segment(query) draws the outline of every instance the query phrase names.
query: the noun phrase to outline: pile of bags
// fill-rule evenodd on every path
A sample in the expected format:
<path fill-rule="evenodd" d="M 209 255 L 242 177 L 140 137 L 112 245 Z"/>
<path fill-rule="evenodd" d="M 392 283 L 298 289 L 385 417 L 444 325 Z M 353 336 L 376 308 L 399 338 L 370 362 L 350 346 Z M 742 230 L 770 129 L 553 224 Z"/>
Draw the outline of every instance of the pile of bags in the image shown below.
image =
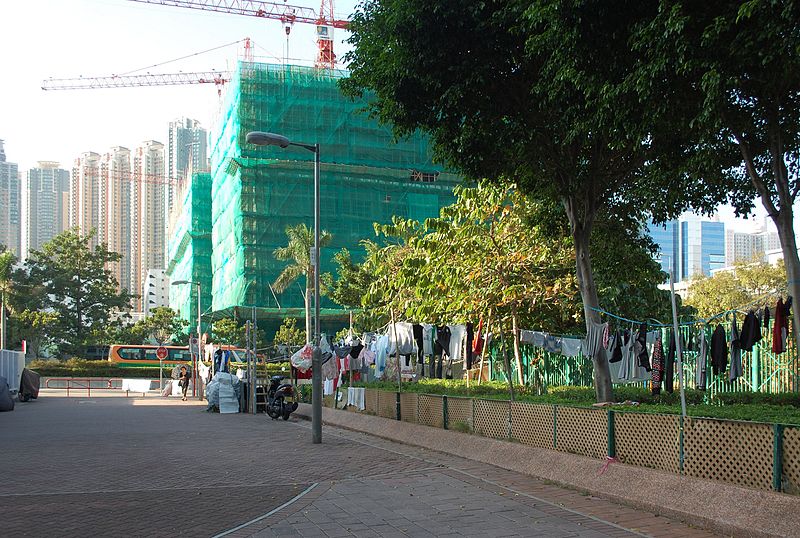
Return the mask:
<path fill-rule="evenodd" d="M 212 411 L 216 408 L 221 413 L 239 413 L 239 402 L 242 388 L 241 383 L 237 376 L 226 372 L 219 372 L 214 375 L 212 380 L 206 387 L 206 396 L 208 403 L 207 411 Z"/>

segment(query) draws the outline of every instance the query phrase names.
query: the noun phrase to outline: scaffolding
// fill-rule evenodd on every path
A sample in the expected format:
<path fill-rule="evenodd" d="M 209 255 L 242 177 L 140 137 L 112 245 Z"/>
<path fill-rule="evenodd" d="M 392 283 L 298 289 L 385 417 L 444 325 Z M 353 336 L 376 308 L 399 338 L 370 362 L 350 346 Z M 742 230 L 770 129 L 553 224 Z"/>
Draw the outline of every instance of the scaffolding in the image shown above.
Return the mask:
<path fill-rule="evenodd" d="M 170 216 L 166 274 L 172 282 L 183 280 L 201 283 L 201 307 L 203 311 L 210 309 L 211 303 L 210 291 L 212 282 L 211 275 L 211 253 L 212 249 L 211 236 L 211 174 L 206 172 L 192 174 L 176 197 L 176 203 Z M 182 318 L 193 322 L 189 325 L 193 327 L 197 309 L 197 296 L 194 285 L 169 286 L 170 306 L 177 311 Z"/>
<path fill-rule="evenodd" d="M 322 229 L 332 233 L 332 242 L 320 251 L 321 272 L 334 272 L 333 255 L 342 248 L 348 248 L 358 260 L 363 252 L 360 240 L 375 237 L 373 222 L 388 223 L 394 215 L 422 220 L 439 215 L 440 208 L 453 202 L 453 188 L 461 179 L 433 163 L 427 139 L 418 133 L 405 140 L 395 141 L 390 129 L 377 123 L 362 111 L 367 101 L 344 98 L 337 85 L 344 72 L 305 67 L 241 62 L 229 86 L 219 119 L 210 134 L 212 182 L 212 251 L 211 258 L 213 311 L 226 313 L 241 307 L 258 307 L 259 316 L 275 319 L 303 307 L 304 277 L 279 295 L 269 286 L 288 263 L 275 260 L 273 250 L 287 243 L 286 228 L 301 223 L 313 226 L 313 154 L 301 148 L 256 147 L 245 143 L 246 132 L 259 130 L 281 134 L 294 141 L 321 145 L 320 203 Z M 337 315 L 334 304 L 324 299 L 321 305 L 329 317 Z"/>

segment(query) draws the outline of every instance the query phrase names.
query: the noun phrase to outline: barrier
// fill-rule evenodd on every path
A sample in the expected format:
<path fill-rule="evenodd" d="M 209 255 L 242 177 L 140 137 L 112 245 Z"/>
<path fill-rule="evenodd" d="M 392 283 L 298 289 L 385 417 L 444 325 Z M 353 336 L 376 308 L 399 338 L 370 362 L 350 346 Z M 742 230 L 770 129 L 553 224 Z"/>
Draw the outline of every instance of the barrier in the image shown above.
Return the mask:
<path fill-rule="evenodd" d="M 400 401 L 400 419 L 417 424 L 472 433 L 494 439 L 509 440 L 532 446 L 579 454 L 601 460 L 614 461 L 712 480 L 729 482 L 756 489 L 800 494 L 800 427 L 786 425 L 689 417 L 685 421 L 679 416 L 616 410 L 456 397 L 405 392 L 401 393 L 365 388 L 365 413 L 397 420 L 396 401 Z"/>
<path fill-rule="evenodd" d="M 84 378 L 62 377 L 49 377 L 44 379 L 44 388 L 51 389 L 66 389 L 67 397 L 70 397 L 70 391 L 78 390 L 87 392 L 87 397 L 91 397 L 91 390 L 122 390 L 123 378 Z M 159 384 L 163 380 L 155 379 L 149 379 L 150 384 L 155 383 Z M 126 397 L 129 396 L 130 391 L 126 390 Z M 164 379 L 163 381 L 171 382 L 171 379 Z M 53 386 L 53 384 L 58 384 L 62 386 Z M 143 392 L 143 396 L 147 394 Z"/>

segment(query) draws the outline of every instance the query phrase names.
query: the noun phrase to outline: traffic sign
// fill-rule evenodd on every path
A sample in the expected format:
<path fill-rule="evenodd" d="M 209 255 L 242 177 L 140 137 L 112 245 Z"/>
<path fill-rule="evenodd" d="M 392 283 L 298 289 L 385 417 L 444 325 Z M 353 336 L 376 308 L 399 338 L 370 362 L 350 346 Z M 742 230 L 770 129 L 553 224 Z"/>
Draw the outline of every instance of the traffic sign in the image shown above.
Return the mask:
<path fill-rule="evenodd" d="M 156 351 L 156 355 L 159 360 L 163 360 L 167 358 L 168 354 L 168 350 L 165 347 L 161 346 Z"/>

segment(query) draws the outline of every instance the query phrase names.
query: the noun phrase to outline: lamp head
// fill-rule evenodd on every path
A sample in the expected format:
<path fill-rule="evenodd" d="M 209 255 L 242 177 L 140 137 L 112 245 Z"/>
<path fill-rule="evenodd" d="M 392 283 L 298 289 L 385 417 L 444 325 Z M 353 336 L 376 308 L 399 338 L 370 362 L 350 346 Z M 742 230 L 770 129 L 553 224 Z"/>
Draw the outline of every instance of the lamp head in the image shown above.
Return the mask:
<path fill-rule="evenodd" d="M 268 146 L 266 145 L 278 146 L 282 148 L 287 148 L 290 144 L 290 140 L 285 136 L 277 134 L 258 131 L 254 131 L 246 133 L 246 142 L 252 144 L 260 146 Z"/>

